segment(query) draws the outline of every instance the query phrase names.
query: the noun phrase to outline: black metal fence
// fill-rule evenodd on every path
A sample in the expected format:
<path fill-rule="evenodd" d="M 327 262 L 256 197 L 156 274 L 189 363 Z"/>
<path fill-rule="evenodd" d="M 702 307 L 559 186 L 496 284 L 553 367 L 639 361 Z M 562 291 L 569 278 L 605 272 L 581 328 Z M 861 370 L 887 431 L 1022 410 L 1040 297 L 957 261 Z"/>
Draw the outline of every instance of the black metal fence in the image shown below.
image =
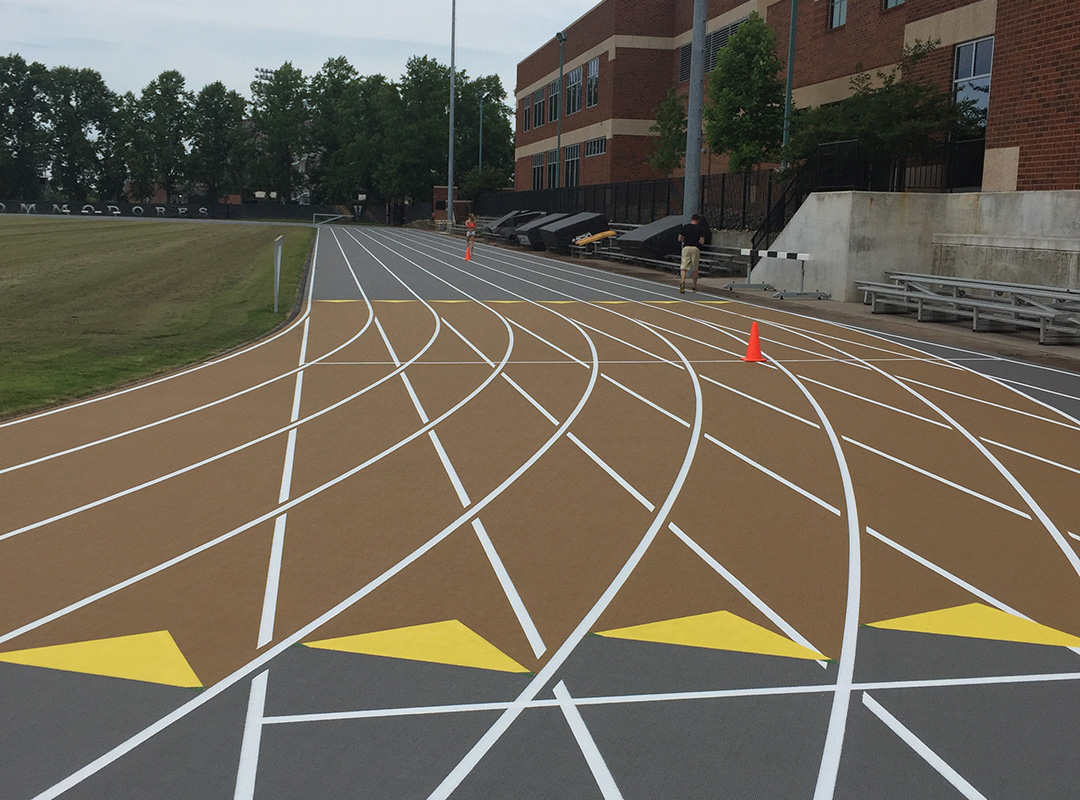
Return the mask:
<path fill-rule="evenodd" d="M 603 213 L 611 223 L 646 224 L 664 217 L 683 213 L 684 178 L 665 179 L 518 192 L 499 192 L 482 195 L 474 201 L 474 211 L 481 216 L 501 216 L 515 210 L 573 213 Z M 758 227 L 772 205 L 773 193 L 779 189 L 772 170 L 761 170 L 748 174 L 726 174 L 702 176 L 700 208 L 713 228 L 750 230 Z"/>
<path fill-rule="evenodd" d="M 874 191 L 901 192 L 905 191 L 928 192 L 977 191 L 981 189 L 985 140 L 981 139 L 940 142 L 921 155 L 881 155 L 867 152 L 856 140 L 836 142 L 821 145 L 806 165 L 815 191 Z"/>

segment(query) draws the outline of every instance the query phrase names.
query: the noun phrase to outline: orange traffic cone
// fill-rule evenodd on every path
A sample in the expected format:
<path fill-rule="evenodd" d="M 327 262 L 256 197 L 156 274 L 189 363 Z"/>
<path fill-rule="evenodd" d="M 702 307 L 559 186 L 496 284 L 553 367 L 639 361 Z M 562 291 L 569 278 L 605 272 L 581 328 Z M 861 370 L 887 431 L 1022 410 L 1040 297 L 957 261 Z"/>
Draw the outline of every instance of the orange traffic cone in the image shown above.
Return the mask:
<path fill-rule="evenodd" d="M 465 256 L 465 260 L 467 261 L 471 261 L 471 248 L 467 247 Z"/>
<path fill-rule="evenodd" d="M 754 321 L 751 328 L 751 332 L 746 355 L 741 360 L 751 362 L 764 362 L 768 360 L 761 353 L 758 327 L 758 323 Z"/>

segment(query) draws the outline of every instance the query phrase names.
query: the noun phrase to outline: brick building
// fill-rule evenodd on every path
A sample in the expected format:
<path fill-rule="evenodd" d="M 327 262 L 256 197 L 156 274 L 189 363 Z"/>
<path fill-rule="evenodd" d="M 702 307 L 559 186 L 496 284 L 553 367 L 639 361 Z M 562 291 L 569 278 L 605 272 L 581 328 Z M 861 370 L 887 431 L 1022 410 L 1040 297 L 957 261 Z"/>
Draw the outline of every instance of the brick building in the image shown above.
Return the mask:
<path fill-rule="evenodd" d="M 849 79 L 861 70 L 871 72 L 896 65 L 906 44 L 938 38 L 940 46 L 919 68 L 963 97 L 975 97 L 987 110 L 984 191 L 1080 188 L 1080 0 L 799 0 L 794 71 L 794 105 L 805 107 L 842 100 L 849 92 Z M 565 29 L 563 84 L 559 85 L 560 42 L 553 38 L 518 64 L 515 189 L 523 190 L 561 185 L 590 185 L 659 177 L 647 163 L 654 112 L 671 86 L 687 92 L 693 4 L 690 0 L 604 0 Z M 791 0 L 709 0 L 705 68 L 713 67 L 716 52 L 751 12 L 758 12 L 776 32 L 781 59 L 786 60 Z M 725 160 L 706 156 L 701 167 L 707 172 L 723 171 Z M 557 158 L 560 115 L 562 158 Z"/>

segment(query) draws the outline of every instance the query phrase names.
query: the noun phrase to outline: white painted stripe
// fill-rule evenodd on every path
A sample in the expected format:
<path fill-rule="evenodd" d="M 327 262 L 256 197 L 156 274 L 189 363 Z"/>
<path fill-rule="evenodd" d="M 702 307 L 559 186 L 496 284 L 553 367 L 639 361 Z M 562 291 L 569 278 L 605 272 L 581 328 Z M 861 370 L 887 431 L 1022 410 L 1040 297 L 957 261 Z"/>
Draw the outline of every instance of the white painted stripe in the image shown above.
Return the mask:
<path fill-rule="evenodd" d="M 935 391 L 999 409 L 1034 419 L 1074 430 L 1080 430 L 1076 424 L 1053 419 L 1012 407 L 975 397 L 928 383 L 904 377 L 898 375 L 897 380 L 907 384 L 916 385 L 931 389 Z M 984 378 L 989 377 L 979 373 L 971 372 Z M 1036 402 L 1033 398 L 1026 398 Z"/>
<path fill-rule="evenodd" d="M 694 702 L 751 697 L 781 697 L 832 693 L 835 688 L 832 684 L 813 684 L 807 685 L 641 694 L 578 697 L 573 700 L 578 707 L 589 706 L 629 705 L 670 702 Z M 265 717 L 263 725 L 304 724 L 378 718 L 419 716 L 508 710 L 513 706 L 512 702 L 481 703 L 372 709 Z M 856 691 L 869 691 L 978 686 L 999 686 L 1067 682 L 1080 682 L 1080 672 L 903 681 L 854 683 L 852 689 Z M 526 709 L 550 708 L 559 705 L 554 699 L 535 699 L 524 705 Z"/>
<path fill-rule="evenodd" d="M 1048 389 L 1037 385 L 1006 378 L 996 378 L 997 381 L 1008 384 L 1012 386 L 1017 386 L 1038 391 L 1042 393 L 1073 400 L 1080 400 L 1080 396 Z M 1075 376 L 1074 373 L 1067 373 Z"/>
<path fill-rule="evenodd" d="M 655 506 L 585 444 L 574 433 L 568 433 L 567 438 L 580 448 L 582 452 L 586 455 L 651 513 L 655 510 Z"/>
<path fill-rule="evenodd" d="M 516 321 L 508 318 L 509 323 L 556 351 L 565 356 L 572 361 L 584 367 L 589 368 L 589 364 L 564 350 L 538 334 L 525 327 Z"/>
<path fill-rule="evenodd" d="M 547 648 L 513 581 L 479 517 L 473 519 L 471 524 L 475 532 L 528 641 L 536 658 L 540 658 Z"/>
<path fill-rule="evenodd" d="M 772 410 L 780 413 L 814 428 L 820 429 L 820 425 L 812 421 L 779 407 L 766 402 L 756 397 L 736 389 L 707 376 L 702 375 L 701 378 L 706 381 Z"/>
<path fill-rule="evenodd" d="M 603 378 L 621 390 L 634 397 L 655 410 L 670 418 L 684 427 L 689 428 L 690 423 L 658 405 L 614 379 L 603 373 Z"/>
<path fill-rule="evenodd" d="M 288 435 L 284 465 L 278 500 L 279 504 L 286 502 L 289 498 L 291 490 L 291 486 L 295 456 L 297 428 L 289 430 Z"/>
<path fill-rule="evenodd" d="M 899 408 L 840 388 L 836 386 L 819 381 L 800 375 L 800 379 L 827 389 L 894 412 L 949 430 L 952 429 L 946 424 Z"/>
<path fill-rule="evenodd" d="M 463 507 L 467 507 L 472 503 L 458 474 L 454 468 L 435 430 L 430 430 L 428 433 L 429 437 L 448 476 Z M 422 420 L 426 423 L 428 419 Z"/>
<path fill-rule="evenodd" d="M 821 653 L 820 649 L 816 647 L 732 573 L 715 559 L 699 544 L 672 521 L 667 527 L 700 558 L 718 574 L 722 577 L 768 619 L 793 641 L 816 653 Z M 816 662 L 823 667 L 827 667 L 827 661 Z"/>
<path fill-rule="evenodd" d="M 704 438 L 744 462 L 798 493 L 836 516 L 841 516 L 841 510 L 788 480 L 756 461 L 708 434 L 704 434 Z"/>
<path fill-rule="evenodd" d="M 557 426 L 560 422 L 551 414 L 523 388 L 507 375 L 503 372 L 503 378 L 542 414 L 548 421 Z"/>
<path fill-rule="evenodd" d="M 443 317 L 443 324 L 456 335 L 459 339 L 471 349 L 490 367 L 494 368 L 495 364 L 477 347 L 467 338 Z M 453 362 L 459 364 L 472 363 L 470 362 Z"/>
<path fill-rule="evenodd" d="M 252 679 L 243 735 L 236 783 L 234 795 L 234 800 L 253 800 L 257 773 L 268 676 L 268 671 L 264 671 Z"/>
<path fill-rule="evenodd" d="M 950 480 L 865 444 L 844 435 L 843 440 L 849 443 L 922 475 L 932 479 L 1025 519 L 1031 519 L 1030 514 L 956 483 Z"/>
<path fill-rule="evenodd" d="M 295 422 L 299 419 L 302 397 L 304 372 L 302 371 L 297 373 L 294 391 L 293 403 L 290 416 L 290 422 Z"/>
<path fill-rule="evenodd" d="M 995 446 L 1033 459 L 1072 473 L 1080 475 L 1080 469 L 1066 465 L 1021 449 L 1016 448 L 984 437 L 980 437 L 982 441 Z"/>
<path fill-rule="evenodd" d="M 967 800 L 986 800 L 985 796 L 979 792 L 965 779 L 896 718 L 876 701 L 866 691 L 862 695 L 862 703 L 916 753 L 961 793 Z"/>
<path fill-rule="evenodd" d="M 378 318 L 375 318 L 375 325 L 393 362 L 396 367 L 400 367 L 401 363 L 387 335 Z"/>
<path fill-rule="evenodd" d="M 653 358 L 660 362 L 667 364 L 681 370 L 684 369 L 683 365 L 661 356 L 625 340 L 601 329 L 579 322 L 585 329 L 590 330 L 625 346 L 629 347 Z"/>
<path fill-rule="evenodd" d="M 553 693 L 581 751 L 605 800 L 622 800 L 623 797 L 610 771 L 564 683 L 562 680 L 553 687 Z"/>
<path fill-rule="evenodd" d="M 257 647 L 261 648 L 272 641 L 276 616 L 276 607 L 278 599 L 287 514 L 283 514 L 275 520 L 275 525 L 263 601 Z"/>

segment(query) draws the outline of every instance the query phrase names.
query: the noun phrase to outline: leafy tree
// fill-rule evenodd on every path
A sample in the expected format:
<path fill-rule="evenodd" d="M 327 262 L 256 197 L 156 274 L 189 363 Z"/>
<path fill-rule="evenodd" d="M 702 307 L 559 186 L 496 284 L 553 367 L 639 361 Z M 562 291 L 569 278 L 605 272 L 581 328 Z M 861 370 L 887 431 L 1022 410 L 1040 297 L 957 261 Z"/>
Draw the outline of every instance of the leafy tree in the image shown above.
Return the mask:
<path fill-rule="evenodd" d="M 311 81 L 311 109 L 313 148 L 317 157 L 312 170 L 312 182 L 319 197 L 340 203 L 352 201 L 365 182 L 356 140 L 364 136 L 364 128 L 373 122 L 364 112 L 364 85 L 359 75 L 344 56 L 328 60 Z"/>
<path fill-rule="evenodd" d="M 669 177 L 672 172 L 682 164 L 686 149 L 687 117 L 684 100 L 674 88 L 670 88 L 665 99 L 653 110 L 656 121 L 650 128 L 650 132 L 656 135 L 651 141 L 654 151 L 648 158 L 649 163 L 655 170 Z"/>
<path fill-rule="evenodd" d="M 99 166 L 93 182 L 94 191 L 99 199 L 105 201 L 120 201 L 126 198 L 126 186 L 129 174 L 127 161 L 130 154 L 129 136 L 135 120 L 134 98 L 129 93 L 121 97 L 114 97 L 113 107 L 102 121 L 97 142 L 99 155 Z"/>
<path fill-rule="evenodd" d="M 462 72 L 456 81 L 455 118 L 455 179 L 462 194 L 466 196 L 466 175 L 473 175 L 468 184 L 474 193 L 489 188 L 503 188 L 513 179 L 514 163 L 513 136 L 510 121 L 511 110 L 503 101 L 505 94 L 499 75 L 488 75 L 471 80 Z M 481 105 L 483 109 L 483 170 L 478 171 L 480 155 L 480 121 Z"/>
<path fill-rule="evenodd" d="M 267 80 L 252 83 L 253 107 L 252 120 L 255 126 L 256 178 L 266 187 L 275 191 L 281 203 L 288 202 L 294 190 L 306 185 L 307 158 L 310 154 L 310 142 L 308 98 L 308 82 L 299 69 L 287 62 L 269 75 Z"/>
<path fill-rule="evenodd" d="M 48 115 L 51 135 L 49 167 L 53 185 L 70 200 L 80 200 L 88 198 L 102 171 L 101 134 L 107 126 L 113 111 L 116 98 L 105 84 L 100 74 L 94 70 L 57 67 L 50 72 L 47 91 L 49 106 Z"/>
<path fill-rule="evenodd" d="M 906 48 L 898 67 L 888 72 L 878 71 L 875 80 L 863 71 L 851 80 L 852 95 L 843 101 L 798 112 L 794 118 L 787 156 L 792 162 L 807 159 L 822 143 L 854 140 L 858 142 L 860 153 L 871 159 L 927 156 L 944 138 L 952 134 L 973 135 L 979 132 L 979 114 L 972 101 L 955 103 L 950 92 L 942 90 L 929 81 L 916 78 L 914 67 L 935 49 L 939 42 L 917 42 Z"/>
<path fill-rule="evenodd" d="M 397 97 L 387 97 L 384 157 L 377 171 L 377 179 L 387 199 L 428 198 L 434 185 L 446 182 L 448 139 L 448 106 L 449 68 L 426 56 L 414 57 L 407 62 L 406 71 L 397 87 Z"/>
<path fill-rule="evenodd" d="M 192 101 L 191 93 L 185 90 L 185 79 L 177 70 L 166 70 L 143 89 L 139 104 L 139 112 L 150 148 L 150 168 L 155 182 L 171 198 L 182 178 L 187 160 L 186 142 Z"/>
<path fill-rule="evenodd" d="M 189 130 L 192 146 L 187 173 L 191 180 L 205 186 L 205 196 L 209 202 L 217 202 L 225 192 L 241 189 L 247 163 L 246 144 L 249 139 L 243 125 L 248 103 L 241 95 L 228 89 L 219 81 L 207 85 L 198 94 L 191 109 Z"/>
<path fill-rule="evenodd" d="M 512 185 L 512 178 L 508 177 L 504 168 L 486 165 L 482 167 L 474 167 L 462 175 L 460 179 L 454 178 L 459 188 L 459 196 L 463 199 L 473 199 L 482 194 L 507 188 Z"/>
<path fill-rule="evenodd" d="M 47 87 L 49 71 L 41 64 L 36 62 L 29 64 L 18 54 L 0 57 L 0 197 L 35 200 L 39 193 L 39 178 L 47 161 L 49 140 L 46 124 L 48 109 Z"/>
<path fill-rule="evenodd" d="M 714 153 L 728 154 L 730 168 L 736 172 L 749 171 L 765 161 L 775 160 L 781 148 L 785 90 L 779 75 L 783 66 L 776 52 L 776 36 L 758 13 L 752 13 L 717 56 L 717 63 L 708 80 L 709 100 L 704 111 L 706 140 Z"/>

